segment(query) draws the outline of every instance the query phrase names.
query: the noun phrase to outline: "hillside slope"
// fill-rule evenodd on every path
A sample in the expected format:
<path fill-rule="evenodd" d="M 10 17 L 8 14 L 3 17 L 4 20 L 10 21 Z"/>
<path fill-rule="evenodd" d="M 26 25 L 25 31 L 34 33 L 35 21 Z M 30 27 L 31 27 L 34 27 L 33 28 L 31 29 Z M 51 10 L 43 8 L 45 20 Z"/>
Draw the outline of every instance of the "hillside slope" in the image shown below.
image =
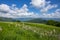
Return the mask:
<path fill-rule="evenodd" d="M 53 26 L 46 25 L 44 24 L 30 23 L 25 23 L 11 22 L 0 22 L 0 40 L 60 40 L 59 36 L 60 38 L 60 28 Z"/>
<path fill-rule="evenodd" d="M 4 21 L 11 22 L 17 21 L 15 19 L 11 18 L 0 17 L 0 21 Z"/>
<path fill-rule="evenodd" d="M 39 23 L 46 23 L 47 21 L 40 18 L 36 18 L 34 19 L 26 21 L 28 22 Z"/>

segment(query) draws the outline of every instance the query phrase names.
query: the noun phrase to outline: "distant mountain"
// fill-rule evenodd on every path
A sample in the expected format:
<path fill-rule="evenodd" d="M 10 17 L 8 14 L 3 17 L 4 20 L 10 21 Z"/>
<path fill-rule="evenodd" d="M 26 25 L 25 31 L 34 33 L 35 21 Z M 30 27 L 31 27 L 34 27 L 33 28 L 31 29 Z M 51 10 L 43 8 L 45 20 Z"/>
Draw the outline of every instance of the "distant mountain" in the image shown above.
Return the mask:
<path fill-rule="evenodd" d="M 50 20 L 59 21 L 60 23 L 60 18 L 10 18 L 0 17 L 0 21 L 14 21 L 18 20 L 23 21 L 35 22 L 44 22 L 48 20 Z"/>
<path fill-rule="evenodd" d="M 44 20 L 52 20 L 60 22 L 60 18 L 41 18 Z"/>
<path fill-rule="evenodd" d="M 17 21 L 11 18 L 0 17 L 0 21 L 10 21 L 8 22 L 14 21 L 12 22 Z"/>
<path fill-rule="evenodd" d="M 25 21 L 31 20 L 35 18 L 15 18 L 16 20 Z"/>
<path fill-rule="evenodd" d="M 41 19 L 43 18 L 34 18 L 36 19 L 29 20 L 26 22 L 30 22 L 39 23 L 46 23 L 48 21 Z"/>
<path fill-rule="evenodd" d="M 39 20 L 37 21 L 44 20 L 42 21 L 49 20 L 60 21 L 60 18 L 15 18 L 16 20 L 25 21 L 29 21 L 36 20 L 34 21 Z"/>
<path fill-rule="evenodd" d="M 60 18 L 36 18 L 29 20 L 26 22 L 30 22 L 39 23 L 45 23 L 49 20 L 52 20 L 60 22 Z"/>

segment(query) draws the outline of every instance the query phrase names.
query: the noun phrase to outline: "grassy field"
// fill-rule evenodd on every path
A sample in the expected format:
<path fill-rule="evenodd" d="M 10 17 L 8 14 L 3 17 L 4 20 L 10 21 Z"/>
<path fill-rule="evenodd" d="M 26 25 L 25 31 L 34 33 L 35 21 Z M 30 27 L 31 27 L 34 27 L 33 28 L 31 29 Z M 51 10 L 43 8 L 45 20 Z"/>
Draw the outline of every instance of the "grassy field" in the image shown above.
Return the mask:
<path fill-rule="evenodd" d="M 58 27 L 48 25 L 35 23 L 26 23 L 12 22 L 0 22 L 0 40 L 60 40 L 60 28 Z"/>

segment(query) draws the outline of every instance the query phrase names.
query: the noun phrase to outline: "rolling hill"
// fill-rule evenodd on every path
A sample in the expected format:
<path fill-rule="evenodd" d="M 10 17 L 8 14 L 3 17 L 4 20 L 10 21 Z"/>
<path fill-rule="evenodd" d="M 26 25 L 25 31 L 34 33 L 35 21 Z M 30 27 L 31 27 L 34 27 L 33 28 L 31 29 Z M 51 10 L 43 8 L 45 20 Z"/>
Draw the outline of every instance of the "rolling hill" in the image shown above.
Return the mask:
<path fill-rule="evenodd" d="M 38 20 L 36 19 L 41 20 L 50 20 L 59 21 L 60 23 L 60 18 L 15 18 L 16 20 L 25 21 L 36 20 L 34 19 Z"/>
<path fill-rule="evenodd" d="M 43 18 L 36 18 L 34 19 L 26 21 L 28 22 L 39 23 L 46 23 L 48 21 L 41 19 Z"/>
<path fill-rule="evenodd" d="M 14 18 L 17 20 L 24 21 L 28 21 L 36 18 Z"/>
<path fill-rule="evenodd" d="M 60 18 L 41 18 L 44 20 L 52 20 L 60 22 Z"/>
<path fill-rule="evenodd" d="M 60 18 L 12 18 L 0 17 L 0 21 L 17 21 L 15 20 L 25 21 L 36 22 L 44 22 L 48 20 L 52 20 L 60 22 Z"/>
<path fill-rule="evenodd" d="M 13 22 L 0 22 L 0 40 L 60 40 L 60 28 L 58 27 L 48 25 L 36 23 L 32 23 L 24 22 L 26 23 L 21 22 L 23 23 Z"/>
<path fill-rule="evenodd" d="M 6 21 L 4 22 L 8 21 L 6 22 L 12 22 L 16 21 L 16 20 L 12 18 L 0 17 L 0 21 Z"/>

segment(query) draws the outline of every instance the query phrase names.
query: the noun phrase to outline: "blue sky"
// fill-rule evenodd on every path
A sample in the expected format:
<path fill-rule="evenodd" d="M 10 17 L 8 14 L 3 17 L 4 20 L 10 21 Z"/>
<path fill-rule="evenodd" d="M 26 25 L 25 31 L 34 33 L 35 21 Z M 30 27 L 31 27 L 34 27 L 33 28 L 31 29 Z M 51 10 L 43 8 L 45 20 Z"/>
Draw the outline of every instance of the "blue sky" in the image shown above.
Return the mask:
<path fill-rule="evenodd" d="M 15 18 L 60 18 L 60 0 L 0 0 L 0 17 L 4 17 Z"/>

